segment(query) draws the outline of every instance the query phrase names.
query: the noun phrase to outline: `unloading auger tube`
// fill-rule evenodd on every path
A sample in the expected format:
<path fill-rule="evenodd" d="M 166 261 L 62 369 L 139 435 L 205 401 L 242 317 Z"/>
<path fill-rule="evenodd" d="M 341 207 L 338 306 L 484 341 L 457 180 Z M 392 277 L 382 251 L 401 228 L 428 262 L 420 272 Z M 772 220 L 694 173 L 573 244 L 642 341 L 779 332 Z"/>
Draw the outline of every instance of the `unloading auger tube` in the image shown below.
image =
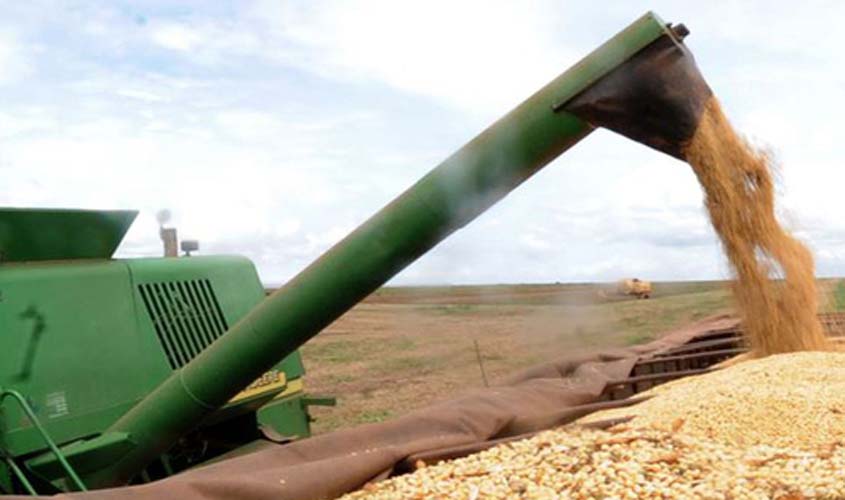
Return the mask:
<path fill-rule="evenodd" d="M 485 130 L 355 230 L 255 308 L 201 354 L 169 378 L 95 440 L 106 440 L 115 434 L 128 435 L 135 445 L 114 463 L 85 475 L 86 485 L 102 487 L 124 484 L 209 414 L 384 283 L 458 229 L 468 223 L 599 126 L 604 126 L 679 158 L 682 145 L 692 134 L 709 92 L 682 40 L 687 33 L 683 25 L 672 27 L 652 13 L 647 13 Z"/>

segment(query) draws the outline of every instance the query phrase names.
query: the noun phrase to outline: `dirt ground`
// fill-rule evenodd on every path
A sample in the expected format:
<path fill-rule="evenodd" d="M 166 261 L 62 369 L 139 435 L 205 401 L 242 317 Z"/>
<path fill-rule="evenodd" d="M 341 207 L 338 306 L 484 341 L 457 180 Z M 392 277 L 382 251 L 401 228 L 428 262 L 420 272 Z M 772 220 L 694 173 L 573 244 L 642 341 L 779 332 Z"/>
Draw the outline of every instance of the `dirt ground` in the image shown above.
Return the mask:
<path fill-rule="evenodd" d="M 490 385 L 521 369 L 576 350 L 643 343 L 671 329 L 719 312 L 732 311 L 730 292 L 725 281 L 655 283 L 652 298 L 643 300 L 616 296 L 608 285 L 572 284 L 382 288 L 301 348 L 306 368 L 306 389 L 311 393 L 337 396 L 339 406 L 332 408 L 312 408 L 316 433 L 361 423 L 380 421 L 485 384 L 478 356 Z M 845 280 L 821 280 L 822 310 L 845 310 Z"/>
<path fill-rule="evenodd" d="M 387 288 L 381 290 L 356 307 L 303 347 L 307 389 L 311 393 L 335 395 L 339 406 L 332 408 L 311 408 L 315 418 L 314 431 L 318 433 L 353 424 L 379 421 L 483 385 L 485 376 L 490 384 L 521 369 L 575 350 L 646 342 L 661 332 L 715 313 L 729 310 L 729 292 L 723 282 L 656 283 L 654 297 L 644 300 L 618 297 L 606 286 L 590 284 Z"/>

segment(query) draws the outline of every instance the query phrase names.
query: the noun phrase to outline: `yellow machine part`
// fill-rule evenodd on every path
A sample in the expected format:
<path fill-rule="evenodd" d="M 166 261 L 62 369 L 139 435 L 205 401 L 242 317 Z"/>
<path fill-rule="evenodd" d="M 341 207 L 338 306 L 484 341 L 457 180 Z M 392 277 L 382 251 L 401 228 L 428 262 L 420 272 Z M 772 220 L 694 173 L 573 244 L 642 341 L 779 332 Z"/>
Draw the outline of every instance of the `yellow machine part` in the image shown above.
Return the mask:
<path fill-rule="evenodd" d="M 300 378 L 288 381 L 284 372 L 275 370 L 271 370 L 255 381 L 229 401 L 230 404 L 260 395 L 272 390 L 284 389 L 275 396 L 274 399 L 283 398 L 298 392 L 302 392 L 304 387 L 302 379 Z"/>

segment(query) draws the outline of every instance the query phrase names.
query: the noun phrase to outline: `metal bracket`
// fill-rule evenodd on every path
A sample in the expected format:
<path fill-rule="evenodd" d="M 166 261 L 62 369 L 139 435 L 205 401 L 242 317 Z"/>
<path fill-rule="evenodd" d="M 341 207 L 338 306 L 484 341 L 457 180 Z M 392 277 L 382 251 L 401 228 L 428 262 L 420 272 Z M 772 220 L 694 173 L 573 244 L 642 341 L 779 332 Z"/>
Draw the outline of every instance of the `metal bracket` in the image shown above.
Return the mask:
<path fill-rule="evenodd" d="M 333 407 L 337 405 L 337 398 L 330 396 L 308 395 L 302 398 L 302 405 L 306 407 L 311 406 L 326 406 Z"/>
<path fill-rule="evenodd" d="M 73 482 L 79 491 L 88 491 L 80 478 L 73 469 L 41 423 L 29 404 L 20 392 L 10 389 L 6 389 L 0 388 L 0 406 L 7 397 L 11 397 L 18 402 L 19 405 L 64 469 L 68 476 Z M 21 473 L 20 469 L 12 461 L 10 464 L 16 474 Z M 31 493 L 35 493 L 28 481 L 23 484 Z"/>

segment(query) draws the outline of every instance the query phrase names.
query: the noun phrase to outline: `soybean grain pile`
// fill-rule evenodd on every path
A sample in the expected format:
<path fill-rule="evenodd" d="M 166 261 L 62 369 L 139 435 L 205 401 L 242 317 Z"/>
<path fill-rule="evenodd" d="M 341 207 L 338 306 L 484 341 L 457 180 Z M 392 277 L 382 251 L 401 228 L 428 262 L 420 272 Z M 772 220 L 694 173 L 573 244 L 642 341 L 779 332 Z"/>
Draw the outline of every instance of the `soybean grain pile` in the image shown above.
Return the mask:
<path fill-rule="evenodd" d="M 752 147 L 733 130 L 715 97 L 710 97 L 695 134 L 685 149 L 685 154 L 705 193 L 705 204 L 714 228 L 718 234 L 735 276 L 733 291 L 746 336 L 753 353 L 758 356 L 805 350 L 825 350 L 828 346 L 816 315 L 818 307 L 813 258 L 808 249 L 779 225 L 774 213 L 774 184 L 768 155 Z"/>
<path fill-rule="evenodd" d="M 683 430 L 687 434 L 736 447 L 768 445 L 801 450 L 819 450 L 845 439 L 845 352 L 799 352 L 752 360 L 700 376 L 681 379 L 654 388 L 641 394 L 652 398 L 634 406 L 591 414 L 581 421 L 592 422 L 627 416 L 636 416 L 631 425 L 642 427 L 670 428 L 677 421 L 684 421 Z"/>
<path fill-rule="evenodd" d="M 784 354 L 753 360 L 698 377 L 681 380 L 653 389 L 654 398 L 636 406 L 594 415 L 592 419 L 636 413 L 636 419 L 604 431 L 588 430 L 575 426 L 544 432 L 532 438 L 499 446 L 472 456 L 421 468 L 408 475 L 370 485 L 344 499 L 454 499 L 509 498 L 556 499 L 643 498 L 764 499 L 845 498 L 845 482 L 840 474 L 845 462 L 842 438 L 845 427 L 845 354 L 815 352 Z"/>
<path fill-rule="evenodd" d="M 625 429 L 610 431 L 575 430 L 568 432 L 558 430 L 544 432 L 530 439 L 501 446 L 461 459 L 422 468 L 415 473 L 366 486 L 360 491 L 344 496 L 343 500 L 454 499 L 467 500 L 492 499 L 761 499 L 845 498 L 845 486 L 839 472 L 845 464 L 845 448 L 836 447 L 823 455 L 765 446 L 737 449 L 678 433 L 653 429 Z"/>

